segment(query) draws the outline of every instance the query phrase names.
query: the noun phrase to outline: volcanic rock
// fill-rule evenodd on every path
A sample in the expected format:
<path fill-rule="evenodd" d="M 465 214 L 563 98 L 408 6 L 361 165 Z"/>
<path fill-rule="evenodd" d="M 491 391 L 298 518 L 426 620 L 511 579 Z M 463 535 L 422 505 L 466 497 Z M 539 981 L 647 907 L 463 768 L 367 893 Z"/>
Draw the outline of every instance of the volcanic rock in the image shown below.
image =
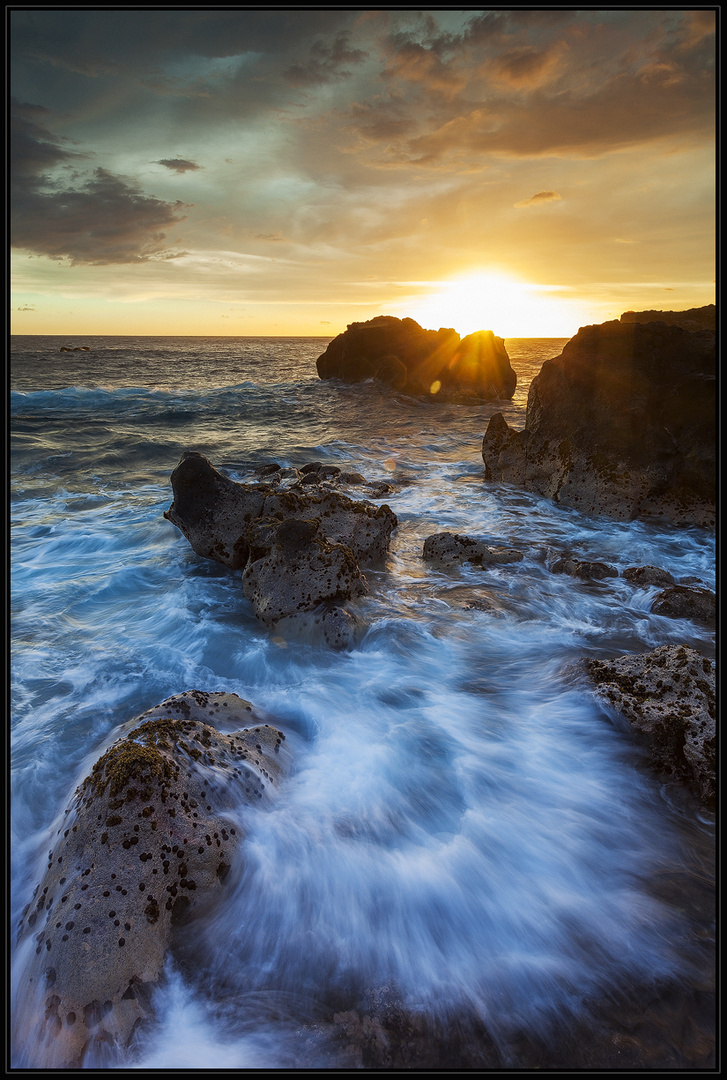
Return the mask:
<path fill-rule="evenodd" d="M 367 583 L 350 548 L 343 544 L 329 542 L 322 533 L 319 522 L 315 520 L 287 519 L 282 522 L 268 517 L 257 522 L 250 530 L 250 558 L 242 576 L 243 592 L 250 601 L 257 617 L 269 628 L 285 618 L 313 611 L 323 605 L 338 607 L 340 603 L 368 593 Z M 340 623 L 340 616 L 333 616 L 334 620 Z"/>
<path fill-rule="evenodd" d="M 366 501 L 354 500 L 339 492 L 275 487 L 267 484 L 243 484 L 234 482 L 216 470 L 209 460 L 197 451 L 184 453 L 171 478 L 174 500 L 164 516 L 184 533 L 196 553 L 215 560 L 232 569 L 243 569 L 250 555 L 247 537 L 250 525 L 259 519 L 274 517 L 281 521 L 289 518 L 321 521 L 322 534 L 332 542 L 345 543 L 357 559 L 366 563 L 380 561 L 387 553 L 391 535 L 397 524 L 396 516 L 387 505 L 377 506 Z M 319 471 L 310 470 L 303 475 L 319 476 Z"/>
<path fill-rule="evenodd" d="M 680 585 L 674 585 L 660 592 L 652 603 L 651 612 L 655 614 L 676 618 L 686 618 L 708 623 L 713 623 L 716 617 L 716 596 L 711 590 Z"/>
<path fill-rule="evenodd" d="M 349 324 L 346 331 L 334 339 L 317 361 L 317 372 L 322 379 L 336 378 L 352 383 L 373 379 L 403 393 L 415 396 L 436 396 L 441 400 L 493 400 L 513 397 L 517 380 L 502 340 L 490 331 L 480 331 L 461 339 L 454 329 L 424 330 L 414 319 L 379 316 L 367 322 Z"/>
<path fill-rule="evenodd" d="M 523 553 L 516 549 L 505 547 L 495 547 L 475 538 L 447 532 L 430 535 L 424 541 L 422 557 L 427 561 L 445 567 L 460 565 L 465 562 L 482 567 L 494 564 L 521 561 L 524 557 Z"/>
<path fill-rule="evenodd" d="M 283 773 L 286 755 L 280 753 L 285 735 L 267 724 L 221 735 L 214 722 L 247 724 L 253 717 L 253 707 L 235 694 L 192 691 L 174 696 L 132 721 L 131 730 L 105 752 L 73 795 L 49 852 L 46 869 L 21 920 L 19 935 L 23 967 L 18 1008 L 18 1041 L 26 1045 L 32 1068 L 80 1068 L 91 1045 L 127 1045 L 137 1024 L 150 1016 L 150 990 L 160 978 L 175 927 L 199 915 L 219 895 L 226 876 L 239 857 L 240 832 L 225 814 L 231 805 L 266 798 Z"/>
<path fill-rule="evenodd" d="M 600 580 L 613 577 L 618 577 L 618 571 L 608 564 L 597 561 L 580 560 L 570 557 L 565 557 L 555 562 L 550 569 L 555 573 L 562 573 L 588 580 Z"/>
<path fill-rule="evenodd" d="M 623 572 L 623 577 L 632 584 L 638 587 L 674 585 L 674 578 L 669 572 L 657 567 L 648 565 L 639 567 L 628 567 Z"/>
<path fill-rule="evenodd" d="M 603 514 L 619 520 L 654 517 L 670 523 L 714 527 L 716 458 L 715 407 L 715 335 L 707 330 L 694 332 L 661 323 L 629 323 L 614 321 L 582 328 L 557 357 L 546 361 L 529 389 L 525 429 L 521 433 L 510 428 L 499 412 L 490 419 L 482 448 L 486 479 L 524 486 L 531 491 L 590 514 Z"/>
<path fill-rule="evenodd" d="M 585 667 L 600 697 L 628 720 L 634 730 L 645 737 L 653 763 L 661 773 L 692 786 L 704 802 L 709 803 L 715 795 L 715 753 L 716 731 L 715 676 L 712 662 L 687 646 L 666 645 L 644 654 L 623 656 L 608 660 L 586 659 Z"/>

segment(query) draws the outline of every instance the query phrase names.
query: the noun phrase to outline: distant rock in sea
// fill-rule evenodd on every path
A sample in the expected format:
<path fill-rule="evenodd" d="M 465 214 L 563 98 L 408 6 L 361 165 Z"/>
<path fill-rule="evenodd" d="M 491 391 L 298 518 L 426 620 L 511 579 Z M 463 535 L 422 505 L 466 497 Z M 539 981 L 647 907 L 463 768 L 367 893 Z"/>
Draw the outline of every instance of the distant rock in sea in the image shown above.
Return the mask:
<path fill-rule="evenodd" d="M 366 322 L 353 323 L 332 341 L 317 361 L 317 371 L 321 379 L 337 378 L 350 383 L 374 380 L 395 390 L 413 396 L 425 396 L 447 401 L 511 399 L 515 391 L 517 376 L 511 365 L 502 338 L 496 337 L 492 331 L 479 331 L 462 338 L 454 329 L 425 330 L 411 318 L 400 319 L 392 316 L 379 316 Z"/>
<path fill-rule="evenodd" d="M 692 331 L 662 322 L 613 321 L 581 328 L 556 357 L 544 362 L 529 391 L 524 431 L 511 429 L 500 412 L 491 417 L 482 443 L 486 479 L 514 484 L 590 514 L 603 514 L 619 520 L 654 517 L 671 523 L 715 527 L 716 465 L 716 335 L 708 330 Z"/>
<path fill-rule="evenodd" d="M 682 311 L 662 311 L 658 310 L 630 311 L 624 312 L 619 319 L 623 323 L 636 323 L 661 322 L 671 325 L 676 325 L 688 330 L 697 330 L 704 329 L 716 331 L 716 307 L 713 303 L 702 307 L 689 309 Z"/>

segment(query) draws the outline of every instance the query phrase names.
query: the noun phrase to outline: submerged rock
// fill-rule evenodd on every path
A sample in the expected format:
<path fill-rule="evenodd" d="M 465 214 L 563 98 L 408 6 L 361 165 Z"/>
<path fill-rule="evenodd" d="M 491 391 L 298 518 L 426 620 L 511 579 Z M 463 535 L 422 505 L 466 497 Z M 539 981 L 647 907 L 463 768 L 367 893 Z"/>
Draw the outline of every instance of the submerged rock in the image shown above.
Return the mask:
<path fill-rule="evenodd" d="M 651 608 L 651 613 L 676 618 L 686 618 L 708 623 L 713 623 L 716 617 L 716 596 L 711 590 L 681 585 L 674 585 L 660 592 L 653 602 Z"/>
<path fill-rule="evenodd" d="M 523 552 L 507 547 L 495 547 L 475 538 L 447 532 L 430 535 L 424 542 L 422 557 L 427 561 L 445 567 L 460 565 L 465 562 L 485 568 L 490 565 L 521 561 L 524 557 Z"/>
<path fill-rule="evenodd" d="M 638 587 L 642 587 L 666 585 L 670 585 L 674 584 L 674 578 L 669 572 L 657 567 L 647 565 L 639 567 L 628 567 L 623 572 L 623 577 L 632 584 Z"/>
<path fill-rule="evenodd" d="M 598 561 L 581 560 L 570 557 L 565 557 L 556 561 L 551 568 L 552 572 L 565 574 L 588 580 L 601 580 L 607 578 L 618 577 L 618 571 L 611 565 Z"/>
<path fill-rule="evenodd" d="M 622 656 L 609 660 L 585 660 L 585 667 L 598 695 L 612 708 L 625 717 L 636 732 L 645 737 L 653 764 L 664 774 L 692 786 L 704 802 L 711 803 L 715 794 L 716 709 L 714 667 L 711 661 L 687 646 L 666 645 L 644 654 Z"/>
<path fill-rule="evenodd" d="M 216 718 L 243 725 L 252 719 L 252 705 L 233 694 L 190 691 L 174 696 L 135 720 L 133 729 L 103 754 L 73 796 L 48 856 L 47 867 L 20 922 L 19 935 L 24 956 L 18 994 L 16 1045 L 24 1044 L 31 1068 L 80 1067 L 91 1045 L 127 1045 L 138 1023 L 150 1016 L 150 990 L 160 978 L 175 926 L 196 917 L 213 902 L 237 857 L 241 834 L 224 813 L 230 805 L 246 800 L 257 803 L 279 782 L 286 758 L 281 749 L 285 735 L 267 724 L 222 735 L 214 726 Z"/>
<path fill-rule="evenodd" d="M 443 400 L 471 399 L 492 400 L 513 397 L 517 380 L 502 339 L 487 331 L 480 331 L 461 339 L 454 329 L 425 330 L 411 318 L 400 319 L 390 316 L 379 316 L 368 321 L 349 324 L 346 331 L 334 339 L 317 361 L 317 371 L 321 379 L 337 378 L 353 383 L 373 379 L 400 392 L 417 396 L 436 396 Z"/>
<path fill-rule="evenodd" d="M 716 458 L 715 405 L 715 335 L 707 330 L 693 332 L 663 323 L 627 323 L 614 321 L 582 328 L 555 359 L 546 360 L 529 390 L 525 428 L 521 433 L 510 428 L 500 412 L 491 417 L 481 446 L 487 479 L 516 484 L 589 514 L 603 514 L 619 520 L 657 518 L 674 523 L 714 527 Z"/>

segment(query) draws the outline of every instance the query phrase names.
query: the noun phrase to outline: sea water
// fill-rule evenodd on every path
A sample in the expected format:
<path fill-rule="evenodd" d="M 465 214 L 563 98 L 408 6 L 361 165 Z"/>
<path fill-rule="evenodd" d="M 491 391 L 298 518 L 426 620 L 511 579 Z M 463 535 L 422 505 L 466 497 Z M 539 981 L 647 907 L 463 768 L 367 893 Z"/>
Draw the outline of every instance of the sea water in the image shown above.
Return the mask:
<path fill-rule="evenodd" d="M 714 589 L 714 539 L 706 530 L 589 517 L 516 488 L 485 482 L 480 444 L 490 415 L 499 410 L 513 427 L 523 428 L 528 386 L 544 360 L 561 352 L 562 339 L 515 339 L 505 343 L 519 380 L 513 401 L 460 405 L 395 395 L 372 383 L 349 385 L 318 379 L 314 362 L 328 342 L 321 338 L 15 337 L 11 357 L 11 914 L 14 927 L 40 877 L 55 822 L 81 778 L 132 717 L 182 690 L 230 691 L 252 701 L 287 735 L 294 762 L 269 808 L 241 805 L 230 812 L 247 837 L 225 898 L 169 963 L 155 997 L 156 1020 L 130 1049 L 85 1064 L 145 1068 L 332 1068 L 348 1060 L 322 1020 L 335 1010 L 360 1009 L 374 986 L 394 987 L 402 1007 L 442 1031 L 468 1017 L 483 1026 L 506 1064 L 517 1031 L 546 1040 L 557 1025 L 581 1023 L 598 1002 L 670 987 L 708 987 L 712 955 L 713 820 L 654 776 L 627 727 L 595 701 L 571 672 L 575 662 L 683 642 L 713 657 L 714 636 L 700 623 L 651 614 L 656 588 L 635 589 L 621 577 L 589 582 L 550 572 L 549 564 L 567 554 L 617 567 L 651 564 Z M 399 519 L 385 565 L 367 571 L 371 594 L 356 604 L 363 629 L 355 647 L 342 653 L 269 632 L 255 619 L 236 573 L 198 556 L 163 514 L 171 502 L 170 475 L 185 450 L 198 450 L 235 481 L 272 460 L 285 467 L 320 460 L 394 485 L 384 498 Z M 423 539 L 446 529 L 522 550 L 521 563 L 441 572 L 422 562 Z M 672 1024 L 654 1034 L 656 1061 L 692 1065 Z M 17 1063 L 33 1066 L 33 1032 L 14 1051 Z M 709 1014 L 695 1018 L 709 1046 L 712 1020 Z"/>

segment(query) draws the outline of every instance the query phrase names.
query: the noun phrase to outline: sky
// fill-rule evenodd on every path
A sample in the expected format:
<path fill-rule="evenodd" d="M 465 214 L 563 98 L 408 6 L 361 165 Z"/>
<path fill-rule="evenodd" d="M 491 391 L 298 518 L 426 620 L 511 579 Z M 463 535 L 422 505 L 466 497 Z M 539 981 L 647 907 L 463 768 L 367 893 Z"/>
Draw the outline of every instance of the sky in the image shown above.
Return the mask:
<path fill-rule="evenodd" d="M 427 329 L 491 330 L 500 336 L 573 336 L 581 326 L 617 318 L 628 309 L 680 310 L 715 302 L 715 9 L 401 9 L 16 8 L 7 10 L 10 76 L 11 332 L 16 334 L 295 335 L 335 337 L 347 324 L 381 315 L 411 316 Z"/>

